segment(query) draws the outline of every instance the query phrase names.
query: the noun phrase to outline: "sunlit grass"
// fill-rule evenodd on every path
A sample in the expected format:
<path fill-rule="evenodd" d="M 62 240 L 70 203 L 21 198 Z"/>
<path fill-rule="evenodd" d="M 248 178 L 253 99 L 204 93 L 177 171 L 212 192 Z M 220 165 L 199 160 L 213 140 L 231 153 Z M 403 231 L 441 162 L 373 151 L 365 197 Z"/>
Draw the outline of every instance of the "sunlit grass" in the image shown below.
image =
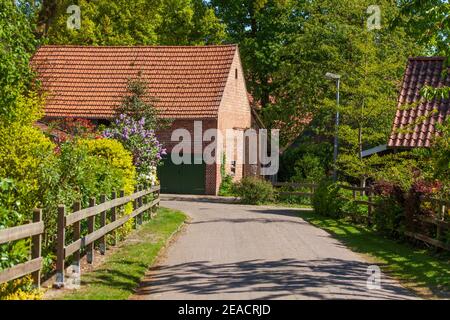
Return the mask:
<path fill-rule="evenodd" d="M 398 279 L 406 286 L 425 297 L 444 297 L 448 298 L 450 295 L 450 266 L 449 255 L 415 247 L 409 244 L 395 241 L 379 234 L 368 228 L 361 226 L 354 225 L 344 220 L 337 220 L 330 218 L 317 215 L 313 212 L 309 211 L 302 211 L 298 214 L 308 222 L 329 232 L 353 251 L 364 254 L 370 259 L 381 266 L 383 270 Z"/>
<path fill-rule="evenodd" d="M 109 257 L 102 266 L 91 272 L 82 275 L 82 288 L 74 292 L 66 294 L 60 298 L 68 300 L 122 300 L 127 299 L 132 295 L 148 269 L 154 262 L 161 249 L 166 243 L 171 235 L 179 228 L 186 218 L 184 214 L 178 211 L 160 208 L 155 218 L 146 224 L 132 237 L 139 241 L 131 241 L 126 243 Z"/>

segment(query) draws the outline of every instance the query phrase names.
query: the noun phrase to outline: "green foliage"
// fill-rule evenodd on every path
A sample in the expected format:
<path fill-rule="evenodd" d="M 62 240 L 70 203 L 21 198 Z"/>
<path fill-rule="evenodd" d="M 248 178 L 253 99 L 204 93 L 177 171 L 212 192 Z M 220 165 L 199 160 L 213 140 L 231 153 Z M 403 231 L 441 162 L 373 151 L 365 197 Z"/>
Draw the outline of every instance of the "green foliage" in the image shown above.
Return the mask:
<path fill-rule="evenodd" d="M 166 127 L 170 124 L 170 121 L 158 117 L 159 113 L 157 109 L 154 106 L 155 99 L 149 97 L 147 93 L 148 83 L 140 77 L 133 79 L 129 79 L 127 85 L 127 95 L 123 97 L 121 105 L 117 108 L 116 113 L 117 116 L 124 115 L 128 116 L 137 121 L 139 121 L 144 118 L 145 120 L 145 129 L 154 129 L 153 130 Z"/>
<path fill-rule="evenodd" d="M 71 30 L 66 27 L 66 22 L 70 15 L 66 13 L 66 9 L 74 2 L 70 0 L 64 0 L 57 3 L 56 7 L 51 9 L 45 20 L 49 23 L 48 34 L 48 42 L 54 44 L 107 45 L 185 45 L 219 43 L 224 39 L 224 26 L 202 0 L 137 0 L 133 1 L 123 0 L 110 1 L 106 0 L 91 1 L 85 0 L 78 1 L 81 11 L 81 28 Z"/>
<path fill-rule="evenodd" d="M 433 170 L 433 174 L 436 179 L 440 180 L 447 189 L 446 191 L 449 192 L 448 188 L 450 188 L 450 119 L 446 119 L 448 120 L 442 125 L 437 124 L 437 130 L 439 131 L 440 135 L 436 137 L 434 141 L 431 149 L 431 153 L 430 157 Z"/>
<path fill-rule="evenodd" d="M 6 283 L 0 284 L 0 300 L 39 300 L 43 297 L 43 293 L 40 289 L 36 289 L 33 284 L 32 280 L 30 276 L 25 276 L 27 277 L 20 278 Z"/>
<path fill-rule="evenodd" d="M 317 214 L 330 217 L 337 218 L 342 215 L 342 208 L 344 204 L 344 200 L 340 197 L 340 188 L 338 184 L 334 183 L 328 179 L 323 179 L 319 184 L 311 200 L 314 210 Z"/>
<path fill-rule="evenodd" d="M 226 167 L 225 169 L 226 159 L 226 155 L 224 154 L 223 153 L 221 166 L 220 170 L 221 176 L 221 183 L 219 189 L 219 196 L 233 196 L 233 177 L 229 174 L 226 173 Z"/>
<path fill-rule="evenodd" d="M 442 54 L 449 57 L 449 51 L 448 40 L 450 36 L 450 4 L 444 0 L 431 0 L 427 1 L 415 0 L 403 0 L 401 3 L 401 15 L 394 21 L 393 25 L 403 25 L 412 36 L 420 42 L 427 45 L 429 53 L 437 55 Z"/>
<path fill-rule="evenodd" d="M 42 207 L 49 192 L 55 184 L 55 180 L 57 177 L 57 172 L 55 172 L 56 162 L 56 158 L 53 151 L 55 146 L 52 143 L 39 129 L 14 123 L 6 126 L 0 126 L 0 177 L 13 179 L 16 185 L 12 191 L 13 197 L 20 202 L 20 208 L 22 215 L 20 220 L 14 219 L 14 223 L 19 223 L 31 219 L 32 209 L 36 207 Z"/>
<path fill-rule="evenodd" d="M 15 112 L 28 105 L 23 101 L 27 99 L 29 88 L 31 85 L 32 73 L 29 66 L 29 60 L 37 43 L 32 32 L 35 29 L 31 22 L 24 13 L 19 10 L 14 1 L 6 0 L 0 0 L 0 121 L 13 121 L 13 119 L 20 119 Z"/>
<path fill-rule="evenodd" d="M 233 193 L 240 197 L 242 203 L 247 204 L 261 204 L 269 202 L 274 200 L 274 191 L 271 183 L 267 181 L 260 178 L 254 177 L 244 177 L 241 181 L 236 183 L 233 187 Z"/>
<path fill-rule="evenodd" d="M 394 236 L 398 235 L 402 230 L 404 226 L 404 209 L 397 201 L 394 196 L 385 196 L 383 197 L 379 197 L 376 201 L 376 205 L 373 214 L 373 221 L 376 229 L 381 232 Z"/>
<path fill-rule="evenodd" d="M 299 181 L 304 180 L 309 182 L 313 182 L 320 181 L 325 175 L 325 170 L 321 163 L 321 159 L 317 156 L 309 154 L 305 154 L 304 156 L 296 161 L 294 166 L 295 174 L 293 178 L 294 181 Z"/>
<path fill-rule="evenodd" d="M 313 182 L 318 182 L 326 175 L 331 168 L 332 162 L 332 145 L 323 141 L 322 143 L 313 141 L 309 136 L 304 136 L 297 142 L 283 153 L 280 157 L 280 170 L 277 178 L 281 181 L 286 181 L 303 182 L 306 180 Z"/>
<path fill-rule="evenodd" d="M 136 179 L 136 170 L 133 164 L 133 159 L 131 153 L 125 149 L 123 145 L 118 141 L 111 139 L 88 139 L 80 141 L 80 143 L 86 146 L 88 154 L 97 158 L 106 160 L 110 169 L 116 170 L 117 180 L 115 184 L 116 187 L 120 187 L 127 194 L 133 193 Z"/>

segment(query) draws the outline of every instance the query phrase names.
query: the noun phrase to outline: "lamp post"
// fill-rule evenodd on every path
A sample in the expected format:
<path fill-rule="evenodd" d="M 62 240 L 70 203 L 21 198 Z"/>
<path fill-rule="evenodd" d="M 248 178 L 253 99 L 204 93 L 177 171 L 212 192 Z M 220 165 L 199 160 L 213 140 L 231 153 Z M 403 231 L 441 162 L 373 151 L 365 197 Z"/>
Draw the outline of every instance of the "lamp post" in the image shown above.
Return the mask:
<path fill-rule="evenodd" d="M 336 95 L 337 107 L 335 123 L 335 127 L 334 148 L 334 156 L 333 181 L 336 182 L 337 180 L 337 166 L 338 148 L 339 140 L 338 135 L 339 123 L 340 113 L 339 115 L 340 93 L 340 82 L 341 76 L 337 74 L 330 73 L 326 73 L 325 77 L 330 80 L 332 80 L 336 81 L 337 92 Z"/>

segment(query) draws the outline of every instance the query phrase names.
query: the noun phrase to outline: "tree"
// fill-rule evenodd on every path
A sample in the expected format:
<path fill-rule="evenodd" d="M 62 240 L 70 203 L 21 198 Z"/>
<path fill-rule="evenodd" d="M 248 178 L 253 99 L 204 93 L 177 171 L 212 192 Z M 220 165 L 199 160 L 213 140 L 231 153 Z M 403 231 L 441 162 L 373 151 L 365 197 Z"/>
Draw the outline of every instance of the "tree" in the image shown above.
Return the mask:
<path fill-rule="evenodd" d="M 284 116 L 287 123 L 291 114 L 314 114 L 315 134 L 327 136 L 331 139 L 334 134 L 334 115 L 336 111 L 335 95 L 336 91 L 335 83 L 324 78 L 326 72 L 338 73 L 342 76 L 341 85 L 341 123 L 339 132 L 341 156 L 352 155 L 344 157 L 345 161 L 353 160 L 361 163 L 361 151 L 366 148 L 385 143 L 391 128 L 392 120 L 396 109 L 397 91 L 406 63 L 407 57 L 419 53 L 421 49 L 407 36 L 402 28 L 390 29 L 386 28 L 387 22 L 396 17 L 399 9 L 389 1 L 381 1 L 382 22 L 386 26 L 379 30 L 367 30 L 366 23 L 368 16 L 365 12 L 371 3 L 367 1 L 345 0 L 338 3 L 334 1 L 315 1 L 303 7 L 302 30 L 292 35 L 282 60 L 284 61 L 280 71 L 273 79 L 280 83 L 278 95 L 280 106 L 270 106 Z"/>
<path fill-rule="evenodd" d="M 404 0 L 400 1 L 401 15 L 392 22 L 393 27 L 400 25 L 405 26 L 408 32 L 427 47 L 430 54 L 442 55 L 449 56 L 450 48 L 449 44 L 450 32 L 450 3 L 445 0 Z"/>
<path fill-rule="evenodd" d="M 449 43 L 450 33 L 450 3 L 445 0 L 429 0 L 425 1 L 419 0 L 403 0 L 401 3 L 401 15 L 392 22 L 393 27 L 400 25 L 404 26 L 410 34 L 427 48 L 427 54 L 432 55 L 441 55 L 447 57 L 447 66 L 450 61 L 450 47 Z M 429 100 L 437 97 L 450 99 L 450 87 L 446 86 L 441 88 L 433 88 L 428 86 L 423 89 L 422 95 Z M 446 76 L 446 70 L 443 75 Z"/>
<path fill-rule="evenodd" d="M 26 14 L 19 9 L 12 0 L 0 0 L 0 121 L 13 121 L 21 118 L 20 114 L 27 117 L 27 113 L 32 114 L 31 110 L 36 111 L 38 102 L 38 97 L 32 94 L 32 84 L 33 74 L 29 66 L 29 60 L 35 49 L 37 43 L 32 32 L 34 26 L 31 19 L 28 18 Z M 26 110 L 27 106 L 31 109 Z"/>
<path fill-rule="evenodd" d="M 154 104 L 157 100 L 147 95 L 147 82 L 140 77 L 128 80 L 127 87 L 128 94 L 122 98 L 122 104 L 117 108 L 116 112 L 117 116 L 124 115 L 131 117 L 134 121 L 140 121 L 144 118 L 144 127 L 149 130 L 156 130 L 167 126 L 170 122 L 169 120 L 161 118 L 159 113 Z"/>
<path fill-rule="evenodd" d="M 81 13 L 81 23 L 79 29 L 68 29 L 66 23 L 71 14 L 66 12 L 68 7 L 74 3 L 70 0 L 51 1 L 43 1 L 40 13 L 41 30 L 44 37 L 48 38 L 48 42 L 52 44 L 108 45 L 168 45 L 175 44 L 180 45 L 220 43 L 224 36 L 224 27 L 202 0 L 118 0 L 114 1 L 104 0 L 93 1 L 83 0 L 78 1 Z"/>

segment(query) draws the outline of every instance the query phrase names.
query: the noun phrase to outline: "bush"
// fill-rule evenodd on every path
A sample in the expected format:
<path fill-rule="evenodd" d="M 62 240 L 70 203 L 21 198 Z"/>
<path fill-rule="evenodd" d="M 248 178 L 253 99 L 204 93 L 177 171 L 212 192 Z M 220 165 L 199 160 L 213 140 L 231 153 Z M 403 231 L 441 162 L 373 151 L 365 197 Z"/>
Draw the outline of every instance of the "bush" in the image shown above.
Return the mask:
<path fill-rule="evenodd" d="M 319 183 L 318 187 L 311 200 L 313 208 L 317 214 L 330 217 L 337 218 L 341 217 L 343 212 L 343 207 L 345 200 L 341 197 L 340 190 L 341 189 L 337 183 L 335 183 L 328 179 L 324 179 Z"/>
<path fill-rule="evenodd" d="M 226 173 L 226 167 L 225 169 L 226 159 L 226 155 L 224 154 L 223 153 L 221 166 L 220 170 L 221 176 L 221 183 L 219 189 L 219 196 L 233 196 L 233 176 L 230 176 L 232 175 Z"/>
<path fill-rule="evenodd" d="M 56 183 L 58 177 L 56 167 L 57 160 L 54 151 L 55 145 L 39 130 L 32 127 L 15 124 L 11 124 L 6 126 L 0 126 L 0 178 L 9 178 L 15 181 L 14 189 L 9 190 L 14 193 L 10 195 L 16 199 L 21 217 L 13 221 L 14 225 L 18 224 L 31 219 L 32 209 L 44 205 L 49 192 Z"/>
<path fill-rule="evenodd" d="M 90 156 L 94 156 L 106 160 L 112 169 L 116 170 L 117 180 L 116 184 L 128 194 L 132 193 L 134 190 L 136 178 L 136 170 L 133 164 L 133 158 L 131 153 L 125 149 L 123 145 L 119 141 L 111 139 L 93 139 L 89 140 L 82 140 L 80 143 L 87 146 L 87 151 Z"/>
<path fill-rule="evenodd" d="M 34 287 L 30 276 L 26 276 L 6 283 L 0 284 L 0 300 L 40 300 L 43 295 L 42 291 Z"/>
<path fill-rule="evenodd" d="M 122 114 L 111 126 L 103 132 L 103 137 L 115 139 L 121 142 L 127 150 L 131 152 L 133 156 L 133 164 L 135 165 L 138 175 L 138 179 L 140 183 L 148 183 L 155 184 L 157 180 L 156 175 L 156 168 L 161 162 L 162 156 L 166 155 L 166 151 L 156 137 L 154 130 L 150 130 L 146 128 L 146 119 L 144 118 L 138 121 L 129 116 L 124 115 Z"/>
<path fill-rule="evenodd" d="M 219 196 L 233 196 L 233 177 L 230 175 L 225 175 L 222 179 L 221 184 L 219 190 Z"/>
<path fill-rule="evenodd" d="M 261 204 L 269 202 L 274 200 L 274 190 L 270 182 L 264 180 L 256 177 L 244 177 L 241 181 L 233 185 L 233 193 L 240 197 L 242 203 L 249 204 Z"/>

